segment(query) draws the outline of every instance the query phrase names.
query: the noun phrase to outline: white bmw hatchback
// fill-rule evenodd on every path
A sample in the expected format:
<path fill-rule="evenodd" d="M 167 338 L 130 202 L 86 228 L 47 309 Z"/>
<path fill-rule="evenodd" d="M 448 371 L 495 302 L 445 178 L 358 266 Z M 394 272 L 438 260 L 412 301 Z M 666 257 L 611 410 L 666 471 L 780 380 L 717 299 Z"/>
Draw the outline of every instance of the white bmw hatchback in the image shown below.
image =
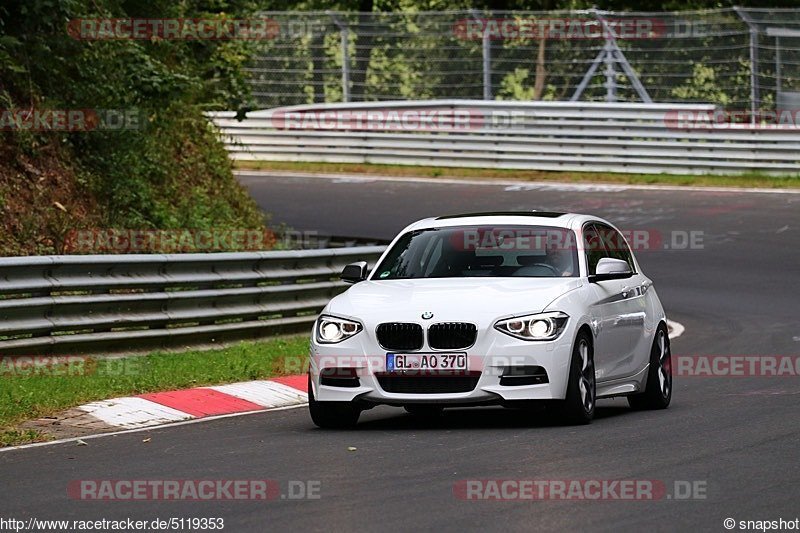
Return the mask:
<path fill-rule="evenodd" d="M 362 410 L 381 404 L 403 407 L 413 414 L 437 414 L 445 407 L 486 405 L 523 406 L 539 402 L 571 424 L 591 422 L 597 399 L 626 395 L 632 408 L 659 409 L 669 406 L 672 390 L 669 340 L 665 313 L 650 279 L 643 274 L 622 233 L 607 221 L 588 215 L 542 212 L 491 212 L 429 218 L 409 225 L 394 239 L 370 273 L 365 261 L 346 266 L 341 278 L 355 285 L 331 300 L 317 320 L 312 334 L 309 373 L 309 408 L 314 424 L 325 428 L 355 426 Z"/>

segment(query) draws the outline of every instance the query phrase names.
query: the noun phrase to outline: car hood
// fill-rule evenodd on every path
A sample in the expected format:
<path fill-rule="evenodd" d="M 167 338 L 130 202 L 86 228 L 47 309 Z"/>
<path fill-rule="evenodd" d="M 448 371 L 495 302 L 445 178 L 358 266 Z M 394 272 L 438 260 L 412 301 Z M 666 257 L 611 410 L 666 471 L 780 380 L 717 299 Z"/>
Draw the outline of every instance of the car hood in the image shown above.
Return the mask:
<path fill-rule="evenodd" d="M 502 316 L 535 313 L 544 310 L 554 299 L 582 285 L 579 278 L 435 278 L 429 279 L 364 281 L 354 285 L 330 301 L 326 312 L 355 318 L 372 323 L 387 321 L 403 321 L 420 322 L 422 313 L 433 313 L 432 321 L 467 321 L 475 323 L 488 323 Z"/>

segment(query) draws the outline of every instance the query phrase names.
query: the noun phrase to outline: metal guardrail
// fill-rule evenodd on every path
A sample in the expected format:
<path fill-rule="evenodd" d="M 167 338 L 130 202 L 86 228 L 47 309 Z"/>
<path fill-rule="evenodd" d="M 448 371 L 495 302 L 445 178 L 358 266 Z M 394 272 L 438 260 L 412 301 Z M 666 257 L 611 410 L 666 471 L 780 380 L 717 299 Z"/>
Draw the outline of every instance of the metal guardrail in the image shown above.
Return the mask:
<path fill-rule="evenodd" d="M 389 240 L 383 239 L 338 235 L 328 235 L 314 230 L 310 231 L 302 231 L 280 228 L 275 228 L 274 231 L 278 242 L 286 243 L 287 249 L 306 250 L 332 249 L 356 247 L 377 246 L 388 244 Z"/>
<path fill-rule="evenodd" d="M 350 262 L 366 259 L 372 267 L 386 247 L 364 247 L 276 252 L 216 253 L 210 254 L 54 256 L 0 258 L 0 355 L 51 355 L 130 352 L 208 344 L 309 330 L 318 313 L 330 299 L 348 286 L 337 278 L 343 267 Z"/>
<path fill-rule="evenodd" d="M 527 102 L 460 100 L 353 103 L 296 106 L 251 112 L 244 121 L 235 120 L 233 113 L 223 112 L 209 115 L 220 129 L 232 159 L 238 160 L 392 164 L 537 170 L 686 174 L 734 174 L 752 172 L 779 175 L 800 173 L 800 130 L 792 126 L 772 129 L 752 127 L 748 124 L 731 124 L 724 127 L 705 126 L 702 117 L 710 117 L 718 108 L 709 104 L 652 104 L 565 102 Z M 409 131 L 402 118 L 391 119 L 411 111 L 434 110 L 474 117 L 472 125 L 445 122 L 445 128 Z M 329 127 L 308 127 L 301 117 L 330 115 L 347 116 L 361 113 L 365 120 L 345 122 Z M 693 128 L 681 128 L 681 116 L 693 116 Z"/>

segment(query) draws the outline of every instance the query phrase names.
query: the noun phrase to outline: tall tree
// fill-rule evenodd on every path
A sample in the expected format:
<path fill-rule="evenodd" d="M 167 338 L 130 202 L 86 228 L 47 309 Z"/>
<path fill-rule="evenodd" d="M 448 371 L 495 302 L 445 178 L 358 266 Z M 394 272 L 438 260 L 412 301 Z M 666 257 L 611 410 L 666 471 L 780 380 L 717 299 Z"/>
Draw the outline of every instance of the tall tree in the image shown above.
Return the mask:
<path fill-rule="evenodd" d="M 374 42 L 375 30 L 372 13 L 375 6 L 373 0 L 358 0 L 358 25 L 356 29 L 355 52 L 354 68 L 351 74 L 352 96 L 354 101 L 363 101 L 366 93 L 366 83 L 372 50 Z"/>

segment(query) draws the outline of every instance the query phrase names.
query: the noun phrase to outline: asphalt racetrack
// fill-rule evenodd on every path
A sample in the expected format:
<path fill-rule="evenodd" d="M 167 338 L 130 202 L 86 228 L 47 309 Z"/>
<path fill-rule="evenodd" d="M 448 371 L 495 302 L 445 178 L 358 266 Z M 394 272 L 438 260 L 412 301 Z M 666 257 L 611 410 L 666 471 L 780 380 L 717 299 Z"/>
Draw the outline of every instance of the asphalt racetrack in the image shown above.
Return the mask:
<path fill-rule="evenodd" d="M 556 426 L 522 411 L 493 408 L 451 410 L 433 424 L 396 409 L 379 407 L 363 414 L 358 429 L 349 432 L 316 430 L 303 408 L 244 416 L 93 439 L 84 447 L 72 443 L 0 452 L 0 517 L 70 519 L 166 519 L 172 517 L 223 517 L 226 531 L 429 531 L 488 530 L 529 531 L 726 531 L 722 520 L 793 520 L 800 515 L 800 375 L 776 376 L 676 375 L 672 406 L 664 412 L 633 412 L 622 399 L 599 401 L 595 423 L 580 427 Z M 532 209 L 589 212 L 649 238 L 649 248 L 636 251 L 642 270 L 652 279 L 670 318 L 684 324 L 686 333 L 672 342 L 673 357 L 718 356 L 743 360 L 800 357 L 800 194 L 682 190 L 642 190 L 627 187 L 419 181 L 258 175 L 246 172 L 239 177 L 275 223 L 284 222 L 298 231 L 388 239 L 410 222 L 428 216 L 469 211 Z M 68 482 L 82 479 L 273 479 L 280 484 L 282 497 L 271 501 L 80 501 L 67 494 Z M 655 500 L 581 499 L 487 501 L 465 499 L 459 489 L 469 480 L 648 480 L 665 489 Z M 319 488 L 319 499 L 292 499 L 289 486 L 306 481 Z"/>

